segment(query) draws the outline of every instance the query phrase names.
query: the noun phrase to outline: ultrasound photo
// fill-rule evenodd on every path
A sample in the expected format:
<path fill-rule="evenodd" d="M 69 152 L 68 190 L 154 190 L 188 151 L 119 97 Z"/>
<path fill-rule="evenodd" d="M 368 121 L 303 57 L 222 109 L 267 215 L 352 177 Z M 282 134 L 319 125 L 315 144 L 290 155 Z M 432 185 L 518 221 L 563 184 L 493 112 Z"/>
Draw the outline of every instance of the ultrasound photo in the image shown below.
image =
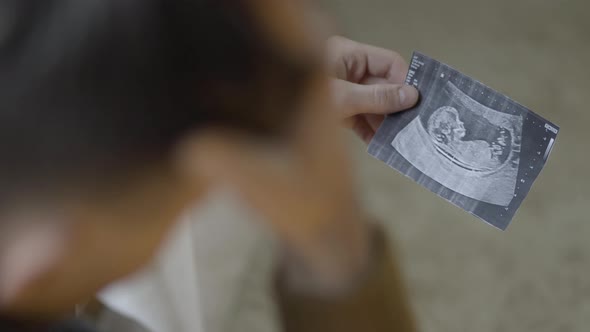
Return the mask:
<path fill-rule="evenodd" d="M 500 229 L 505 231 L 544 165 L 554 145 L 559 129 L 556 125 L 546 120 L 502 94 L 444 64 L 419 53 L 414 53 L 406 83 L 414 86 L 420 91 L 421 100 L 412 110 L 388 116 L 369 145 L 369 153 L 423 186 L 461 208 Z"/>

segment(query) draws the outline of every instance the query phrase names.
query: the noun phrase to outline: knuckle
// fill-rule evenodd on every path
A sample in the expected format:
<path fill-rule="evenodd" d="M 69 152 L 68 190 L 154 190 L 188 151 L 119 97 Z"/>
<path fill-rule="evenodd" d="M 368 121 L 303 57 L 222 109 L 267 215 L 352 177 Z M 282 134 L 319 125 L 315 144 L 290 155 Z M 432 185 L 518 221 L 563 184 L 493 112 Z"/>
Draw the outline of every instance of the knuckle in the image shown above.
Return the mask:
<path fill-rule="evenodd" d="M 398 52 L 394 51 L 390 51 L 390 55 L 393 59 L 404 60 L 404 59 Z"/>
<path fill-rule="evenodd" d="M 328 38 L 328 45 L 335 45 L 344 43 L 348 41 L 349 40 L 339 35 L 335 35 Z"/>
<path fill-rule="evenodd" d="M 342 59 L 345 67 L 346 73 L 346 79 L 352 82 L 356 83 L 362 80 L 366 73 L 366 66 L 365 53 L 362 52 L 362 50 L 356 48 L 351 50 L 345 54 L 343 54 Z"/>
<path fill-rule="evenodd" d="M 390 51 L 390 55 L 392 63 L 391 69 L 392 68 L 405 68 L 409 66 L 407 62 L 403 56 L 397 52 L 395 51 Z"/>

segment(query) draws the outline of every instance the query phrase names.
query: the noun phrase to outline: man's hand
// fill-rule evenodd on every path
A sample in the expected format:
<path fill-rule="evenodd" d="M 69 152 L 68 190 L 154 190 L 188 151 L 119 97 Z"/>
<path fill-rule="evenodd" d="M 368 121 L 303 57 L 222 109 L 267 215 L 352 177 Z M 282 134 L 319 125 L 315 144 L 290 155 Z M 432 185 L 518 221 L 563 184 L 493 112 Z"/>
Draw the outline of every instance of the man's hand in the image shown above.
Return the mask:
<path fill-rule="evenodd" d="M 387 114 L 405 110 L 415 105 L 418 100 L 418 91 L 413 87 L 404 84 L 408 69 L 406 61 L 396 52 L 355 42 L 342 37 L 332 37 L 328 42 L 327 50 L 328 56 L 328 69 L 333 77 L 332 84 L 332 92 L 334 99 L 345 125 L 353 130 L 361 139 L 367 143 L 371 140 Z"/>

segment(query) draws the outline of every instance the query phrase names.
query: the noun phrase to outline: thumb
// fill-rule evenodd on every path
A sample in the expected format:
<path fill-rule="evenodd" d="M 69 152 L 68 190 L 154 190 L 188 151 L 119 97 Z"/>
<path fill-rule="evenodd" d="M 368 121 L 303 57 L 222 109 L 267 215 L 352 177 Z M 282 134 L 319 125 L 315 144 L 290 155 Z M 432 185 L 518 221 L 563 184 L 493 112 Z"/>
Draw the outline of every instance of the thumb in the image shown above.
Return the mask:
<path fill-rule="evenodd" d="M 417 90 L 413 87 L 408 85 L 394 84 L 377 84 L 367 85 L 357 84 L 335 78 L 332 82 L 332 91 L 335 103 L 342 111 L 344 117 L 348 117 L 360 114 L 387 114 L 405 110 L 415 105 L 418 100 L 419 94 Z"/>

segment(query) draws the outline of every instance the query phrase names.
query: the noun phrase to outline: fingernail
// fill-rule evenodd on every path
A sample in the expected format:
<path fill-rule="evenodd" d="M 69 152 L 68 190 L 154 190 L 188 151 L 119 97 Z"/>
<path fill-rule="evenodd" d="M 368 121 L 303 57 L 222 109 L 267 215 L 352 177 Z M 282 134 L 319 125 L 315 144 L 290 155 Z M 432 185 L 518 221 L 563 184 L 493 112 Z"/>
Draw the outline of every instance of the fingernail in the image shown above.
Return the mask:
<path fill-rule="evenodd" d="M 398 90 L 399 96 L 400 104 L 405 107 L 410 107 L 414 105 L 418 101 L 418 97 L 419 95 L 417 89 L 412 86 L 406 85 L 405 85 Z"/>

